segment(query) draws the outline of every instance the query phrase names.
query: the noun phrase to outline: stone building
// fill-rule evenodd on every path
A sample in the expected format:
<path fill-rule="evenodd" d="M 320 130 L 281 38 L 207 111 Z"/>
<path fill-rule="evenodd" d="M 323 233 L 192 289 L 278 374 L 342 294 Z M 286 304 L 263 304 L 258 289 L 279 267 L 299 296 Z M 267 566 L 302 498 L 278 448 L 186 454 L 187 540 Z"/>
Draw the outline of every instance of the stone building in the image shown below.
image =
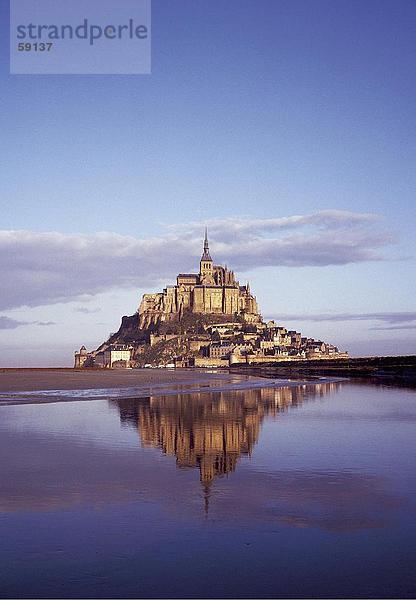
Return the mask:
<path fill-rule="evenodd" d="M 74 368 L 80 368 L 84 367 L 89 358 L 89 355 L 85 346 L 83 344 L 80 349 L 79 351 L 75 351 L 74 364 Z"/>
<path fill-rule="evenodd" d="M 161 293 L 144 294 L 139 309 L 139 327 L 144 330 L 153 324 L 158 324 L 165 321 L 172 321 L 180 319 L 185 311 L 209 315 L 221 315 L 240 316 L 248 323 L 256 323 L 261 322 L 256 299 L 251 293 L 249 284 L 240 285 L 233 272 L 225 266 L 214 265 L 209 248 L 207 233 L 206 231 L 203 252 L 200 262 L 199 273 L 178 274 L 176 285 L 167 286 Z"/>
<path fill-rule="evenodd" d="M 123 345 L 110 345 L 105 349 L 95 355 L 95 365 L 104 368 L 130 368 L 131 348 Z"/>
<path fill-rule="evenodd" d="M 230 342 L 222 341 L 220 342 L 213 342 L 206 348 L 207 354 L 210 358 L 218 358 L 229 357 L 232 352 L 234 348 L 234 344 Z"/>

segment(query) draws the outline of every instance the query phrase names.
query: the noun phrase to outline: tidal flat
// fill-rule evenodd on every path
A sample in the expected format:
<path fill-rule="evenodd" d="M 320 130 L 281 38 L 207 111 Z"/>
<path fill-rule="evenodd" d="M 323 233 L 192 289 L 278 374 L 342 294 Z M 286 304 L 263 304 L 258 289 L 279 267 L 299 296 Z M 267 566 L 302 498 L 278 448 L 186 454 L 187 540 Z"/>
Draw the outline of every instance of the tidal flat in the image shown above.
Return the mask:
<path fill-rule="evenodd" d="M 348 380 L 276 381 L 218 372 L 146 370 L 117 372 L 25 371 L 0 373 L 0 395 L 5 399 L 0 407 L 0 562 L 0 596 L 4 598 L 245 598 L 414 597 L 416 593 L 416 468 L 416 395 L 415 390 Z M 153 392 L 130 395 L 145 388 Z"/>
<path fill-rule="evenodd" d="M 131 397 L 136 398 L 140 396 L 215 391 L 221 391 L 262 387 L 281 387 L 285 385 L 297 385 L 299 381 L 279 378 L 269 378 L 248 374 L 235 374 L 219 369 L 94 369 L 90 370 L 60 369 L 1 369 L 0 374 L 0 404 L 47 402 L 61 402 L 71 400 L 88 400 L 113 397 Z"/>

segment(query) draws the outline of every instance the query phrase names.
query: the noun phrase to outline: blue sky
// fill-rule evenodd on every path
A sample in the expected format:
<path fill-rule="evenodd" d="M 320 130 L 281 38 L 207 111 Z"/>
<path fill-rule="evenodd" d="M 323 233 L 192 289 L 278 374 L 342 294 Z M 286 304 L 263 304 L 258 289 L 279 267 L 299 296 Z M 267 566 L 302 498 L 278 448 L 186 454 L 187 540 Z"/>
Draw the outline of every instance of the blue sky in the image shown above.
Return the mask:
<path fill-rule="evenodd" d="M 19 232 L 1 237 L 3 279 L 7 288 L 0 311 L 0 336 L 4 365 L 71 365 L 73 349 L 84 343 L 93 348 L 118 327 L 120 316 L 136 310 L 141 294 L 172 282 L 178 270 L 196 268 L 204 223 L 210 225 L 212 256 L 235 267 L 242 282 L 249 278 L 264 315 L 310 335 L 335 342 L 357 354 L 416 352 L 416 312 L 414 302 L 414 195 L 416 179 L 415 116 L 416 4 L 402 0 L 384 1 L 152 0 L 152 75 L 119 76 L 39 76 L 9 75 L 8 3 L 1 0 L 0 73 L 0 168 L 1 230 Z M 293 224 L 271 221 L 293 216 L 319 215 Z M 160 282 L 150 275 L 161 264 Z M 100 257 L 101 239 L 96 232 L 107 232 Z M 259 225 L 241 235 L 249 221 Z M 350 215 L 372 215 L 353 220 Z M 230 224 L 241 223 L 238 232 Z"/>

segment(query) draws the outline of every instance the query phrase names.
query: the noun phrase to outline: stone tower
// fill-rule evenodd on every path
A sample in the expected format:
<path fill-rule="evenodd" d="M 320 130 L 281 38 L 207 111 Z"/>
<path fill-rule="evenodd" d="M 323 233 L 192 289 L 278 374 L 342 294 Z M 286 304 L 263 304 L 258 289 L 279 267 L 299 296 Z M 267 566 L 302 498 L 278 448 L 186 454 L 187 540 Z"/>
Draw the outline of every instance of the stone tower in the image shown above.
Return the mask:
<path fill-rule="evenodd" d="M 202 256 L 200 262 L 200 285 L 214 285 L 214 274 L 213 261 L 210 255 L 207 231 L 206 227 L 205 232 L 204 247 Z"/>

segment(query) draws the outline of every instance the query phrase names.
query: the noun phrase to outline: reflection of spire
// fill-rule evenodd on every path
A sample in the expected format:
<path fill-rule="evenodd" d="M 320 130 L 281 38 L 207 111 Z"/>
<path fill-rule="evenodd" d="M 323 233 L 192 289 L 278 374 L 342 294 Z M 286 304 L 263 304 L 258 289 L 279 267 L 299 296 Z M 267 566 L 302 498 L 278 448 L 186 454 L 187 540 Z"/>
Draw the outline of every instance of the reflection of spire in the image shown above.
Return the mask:
<path fill-rule="evenodd" d="M 209 483 L 204 483 L 203 486 L 204 504 L 204 508 L 205 516 L 208 517 L 209 511 L 209 506 L 210 492 L 211 482 Z"/>

